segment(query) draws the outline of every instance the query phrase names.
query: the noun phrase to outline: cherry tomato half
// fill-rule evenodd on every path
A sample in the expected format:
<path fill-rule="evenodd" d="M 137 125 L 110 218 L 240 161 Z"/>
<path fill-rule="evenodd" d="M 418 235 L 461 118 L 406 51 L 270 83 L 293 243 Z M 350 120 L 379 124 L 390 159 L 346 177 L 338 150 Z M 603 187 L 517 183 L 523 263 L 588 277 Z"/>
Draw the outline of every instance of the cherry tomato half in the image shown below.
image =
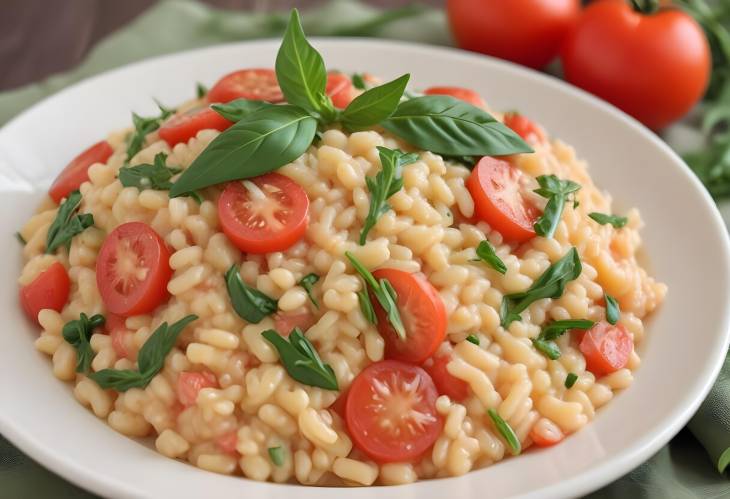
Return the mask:
<path fill-rule="evenodd" d="M 363 452 L 378 462 L 403 462 L 416 460 L 432 446 L 441 432 L 443 422 L 436 410 L 435 404 L 438 394 L 433 382 L 426 372 L 419 367 L 398 361 L 387 360 L 371 364 L 357 375 L 350 386 L 347 397 L 345 413 L 347 427 L 354 444 Z"/>
<path fill-rule="evenodd" d="M 396 269 L 383 268 L 372 272 L 376 280 L 387 279 L 395 290 L 397 297 L 397 305 L 406 333 L 406 339 L 401 339 L 391 325 L 385 312 L 375 297 L 371 293 L 371 298 L 378 321 L 378 329 L 385 342 L 385 358 L 421 364 L 432 355 L 445 338 L 447 324 L 445 306 L 437 291 L 422 274 L 415 274 Z"/>
<path fill-rule="evenodd" d="M 60 203 L 62 199 L 66 197 L 72 192 L 78 189 L 82 183 L 89 180 L 88 171 L 89 167 L 95 163 L 106 163 L 114 151 L 108 142 L 104 140 L 96 143 L 85 150 L 73 159 L 62 171 L 54 181 L 49 190 L 49 195 L 56 203 Z"/>
<path fill-rule="evenodd" d="M 170 252 L 161 237 L 147 224 L 140 222 L 130 222 L 118 226 L 107 236 L 98 254 L 96 268 L 97 285 L 103 302 L 110 312 L 126 317 L 151 312 L 168 297 L 167 284 L 173 272 L 169 265 Z"/>
<path fill-rule="evenodd" d="M 499 232 L 505 240 L 512 242 L 524 242 L 536 236 L 533 226 L 540 215 L 540 210 L 524 197 L 520 189 L 521 171 L 514 167 L 506 161 L 487 156 L 484 156 L 478 163 L 467 180 L 466 185 L 473 199 L 475 214 L 477 218 L 489 224 L 491 228 Z"/>
<path fill-rule="evenodd" d="M 179 143 L 186 143 L 201 130 L 206 129 L 213 129 L 221 131 L 225 130 L 234 123 L 224 118 L 210 107 L 195 109 L 181 115 L 176 115 L 162 125 L 159 130 L 159 137 L 165 141 L 171 147 Z"/>
<path fill-rule="evenodd" d="M 529 435 L 534 444 L 540 447 L 548 447 L 556 444 L 563 440 L 565 436 L 560 428 L 550 420 L 545 418 L 540 418 L 535 424 L 531 430 Z"/>
<path fill-rule="evenodd" d="M 44 309 L 50 309 L 60 312 L 67 303 L 70 292 L 70 280 L 67 272 L 63 265 L 59 262 L 55 262 L 43 271 L 32 281 L 21 288 L 19 294 L 22 307 L 28 317 L 34 322 L 38 323 L 38 313 Z"/>
<path fill-rule="evenodd" d="M 545 140 L 544 134 L 540 127 L 528 118 L 518 113 L 511 112 L 504 115 L 504 124 L 528 142 L 541 142 Z"/>
<path fill-rule="evenodd" d="M 434 358 L 432 364 L 423 367 L 431 377 L 439 393 L 448 396 L 451 400 L 459 402 L 465 400 L 469 395 L 469 385 L 464 381 L 456 377 L 449 373 L 447 366 L 451 359 L 451 355 L 441 355 Z"/>
<path fill-rule="evenodd" d="M 486 104 L 480 95 L 474 91 L 463 87 L 437 86 L 439 87 L 430 87 L 423 91 L 425 95 L 448 95 L 466 102 L 480 108 L 486 107 Z"/>
<path fill-rule="evenodd" d="M 307 228 L 309 200 L 303 188 L 286 176 L 276 173 L 270 173 L 248 180 L 232 182 L 228 184 L 218 200 L 218 214 L 224 234 L 242 251 L 249 253 L 265 253 L 285 250 L 302 238 Z"/>
<path fill-rule="evenodd" d="M 178 377 L 177 392 L 179 401 L 186 407 L 188 407 L 196 404 L 197 398 L 200 391 L 204 388 L 217 388 L 218 384 L 216 376 L 213 373 L 206 371 L 200 372 L 181 372 Z"/>
<path fill-rule="evenodd" d="M 240 98 L 265 101 L 273 103 L 281 102 L 285 99 L 276 79 L 275 71 L 271 69 L 259 68 L 255 69 L 246 69 L 233 72 L 221 78 L 210 90 L 206 98 L 209 103 L 225 103 Z"/>
<path fill-rule="evenodd" d="M 350 78 L 344 74 L 333 72 L 328 74 L 327 83 L 325 92 L 331 99 L 333 104 L 336 108 L 343 109 L 348 106 L 351 101 L 355 98 L 355 90 Z"/>
<path fill-rule="evenodd" d="M 586 360 L 586 368 L 598 377 L 614 372 L 626 366 L 633 348 L 633 341 L 630 334 L 622 324 L 612 325 L 604 321 L 597 323 L 583 335 L 579 348 Z"/>

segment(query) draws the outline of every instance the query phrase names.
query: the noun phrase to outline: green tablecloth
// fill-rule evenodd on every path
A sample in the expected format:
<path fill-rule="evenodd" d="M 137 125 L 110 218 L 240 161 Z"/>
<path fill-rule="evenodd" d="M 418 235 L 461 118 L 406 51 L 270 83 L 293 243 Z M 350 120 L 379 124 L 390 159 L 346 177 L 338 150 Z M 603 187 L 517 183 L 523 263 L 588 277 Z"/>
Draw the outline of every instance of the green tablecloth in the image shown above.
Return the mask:
<path fill-rule="evenodd" d="M 0 125 L 30 104 L 76 81 L 105 70 L 155 55 L 219 43 L 279 35 L 285 26 L 286 14 L 245 13 L 215 10 L 190 0 L 161 2 L 127 27 L 103 40 L 79 67 L 69 73 L 55 76 L 43 82 L 0 94 Z M 614 483 L 592 494 L 590 498 L 711 498 L 730 497 L 730 483 L 716 468 L 722 454 L 730 445 L 730 362 L 726 361 L 725 368 L 711 394 L 689 426 L 691 432 L 685 429 L 646 463 Z M 436 44 L 451 44 L 443 12 L 422 8 L 403 11 L 382 12 L 355 2 L 342 0 L 305 13 L 303 21 L 306 32 L 312 35 L 362 35 L 401 39 Z M 65 498 L 84 498 L 92 496 L 51 473 L 20 452 L 0 436 L 0 497 Z M 668 136 L 670 143 L 676 146 L 686 134 L 686 128 Z"/>

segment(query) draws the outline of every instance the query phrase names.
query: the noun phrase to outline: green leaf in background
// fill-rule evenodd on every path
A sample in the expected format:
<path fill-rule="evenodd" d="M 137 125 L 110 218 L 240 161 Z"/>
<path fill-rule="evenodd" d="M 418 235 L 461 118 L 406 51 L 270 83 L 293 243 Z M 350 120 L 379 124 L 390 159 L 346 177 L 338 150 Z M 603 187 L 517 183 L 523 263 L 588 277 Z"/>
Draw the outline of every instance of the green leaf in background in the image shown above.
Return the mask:
<path fill-rule="evenodd" d="M 305 337 L 299 329 L 295 328 L 289 335 L 288 341 L 275 331 L 270 329 L 260 334 L 275 347 L 279 354 L 281 361 L 287 372 L 292 378 L 305 385 L 314 386 L 329 390 L 339 390 L 335 373 L 330 365 L 323 363 L 316 350 L 309 340 Z"/>
<path fill-rule="evenodd" d="M 89 342 L 95 328 L 102 326 L 105 322 L 104 316 L 97 314 L 89 318 L 85 313 L 81 313 L 79 319 L 70 321 L 65 324 L 62 329 L 62 335 L 65 341 L 74 347 L 77 357 L 77 361 L 76 372 L 85 373 L 89 371 L 91 367 L 91 363 L 95 355 Z"/>
<path fill-rule="evenodd" d="M 397 108 L 410 77 L 408 73 L 396 79 L 365 91 L 351 102 L 342 113 L 342 121 L 345 127 L 350 130 L 360 130 L 376 124 L 390 117 Z"/>
<path fill-rule="evenodd" d="M 233 308 L 239 316 L 248 322 L 255 324 L 260 322 L 266 317 L 276 312 L 278 306 L 278 302 L 257 289 L 249 286 L 242 280 L 236 266 L 232 265 L 226 273 L 225 278 L 228 292 Z"/>
<path fill-rule="evenodd" d="M 235 123 L 241 120 L 253 112 L 266 107 L 275 105 L 263 101 L 243 99 L 240 99 L 236 99 L 226 103 L 220 103 L 212 104 L 210 107 L 224 118 Z"/>
<path fill-rule="evenodd" d="M 59 207 L 56 217 L 49 228 L 47 233 L 46 246 L 46 254 L 52 253 L 58 248 L 63 245 L 69 248 L 73 237 L 94 224 L 93 214 L 86 214 L 74 215 L 78 209 L 82 199 L 82 194 L 77 190 L 71 193 Z"/>

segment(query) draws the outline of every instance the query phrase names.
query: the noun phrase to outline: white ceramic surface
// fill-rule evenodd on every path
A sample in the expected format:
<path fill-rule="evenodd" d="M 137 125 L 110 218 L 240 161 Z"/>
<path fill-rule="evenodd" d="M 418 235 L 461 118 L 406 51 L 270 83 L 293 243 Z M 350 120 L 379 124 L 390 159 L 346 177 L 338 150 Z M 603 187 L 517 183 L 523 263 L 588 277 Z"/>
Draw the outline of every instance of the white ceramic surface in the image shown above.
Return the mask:
<path fill-rule="evenodd" d="M 594 422 L 556 447 L 519 456 L 457 478 L 433 480 L 400 487 L 348 489 L 348 498 L 439 499 L 446 497 L 563 497 L 583 494 L 616 479 L 652 455 L 682 427 L 705 396 L 720 367 L 728 345 L 729 261 L 727 232 L 708 194 L 675 154 L 652 133 L 617 110 L 553 78 L 500 61 L 452 50 L 384 41 L 344 39 L 314 39 L 330 68 L 351 71 L 367 71 L 389 78 L 409 71 L 414 89 L 439 84 L 468 86 L 480 92 L 495 109 L 517 109 L 542 123 L 554 135 L 575 146 L 580 157 L 589 161 L 594 181 L 612 193 L 621 207 L 638 206 L 646 223 L 643 235 L 653 273 L 670 286 L 666 302 L 650 323 L 634 385 L 598 412 Z M 24 319 L 18 307 L 15 280 L 21 265 L 20 250 L 11 236 L 29 215 L 59 169 L 75 154 L 113 129 L 130 125 L 130 110 L 143 114 L 155 112 L 152 96 L 171 106 L 193 96 L 195 81 L 211 84 L 222 74 L 241 67 L 273 66 L 278 40 L 219 46 L 145 61 L 86 80 L 32 107 L 0 130 L 0 234 L 5 242 L 1 247 L 0 272 L 9 280 L 0 290 L 0 309 L 4 321 L 3 346 L 0 350 L 0 431 L 25 452 L 64 477 L 101 495 L 119 497 L 233 497 L 331 499 L 343 496 L 343 490 L 269 484 L 213 474 L 164 457 L 137 442 L 117 434 L 76 402 L 68 386 L 52 377 L 49 359 L 32 348 L 38 331 Z"/>

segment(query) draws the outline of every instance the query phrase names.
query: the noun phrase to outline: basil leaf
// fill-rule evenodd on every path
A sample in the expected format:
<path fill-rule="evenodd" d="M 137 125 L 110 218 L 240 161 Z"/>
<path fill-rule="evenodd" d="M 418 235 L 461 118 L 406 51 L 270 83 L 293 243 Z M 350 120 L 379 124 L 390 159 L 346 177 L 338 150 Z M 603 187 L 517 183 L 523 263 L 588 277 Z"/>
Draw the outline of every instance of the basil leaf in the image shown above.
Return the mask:
<path fill-rule="evenodd" d="M 570 180 L 562 180 L 554 175 L 543 175 L 536 178 L 540 188 L 533 191 L 541 196 L 547 198 L 548 202 L 542 215 L 534 225 L 535 232 L 539 235 L 548 238 L 552 238 L 559 223 L 562 215 L 565 203 L 568 199 L 569 195 L 578 191 L 582 186 Z"/>
<path fill-rule="evenodd" d="M 122 392 L 138 387 L 142 388 L 147 386 L 153 377 L 146 375 L 135 370 L 127 369 L 123 370 L 111 369 L 104 369 L 96 372 L 90 372 L 86 375 L 104 389 L 113 389 Z"/>
<path fill-rule="evenodd" d="M 23 237 L 20 232 L 16 232 L 15 235 L 15 237 L 21 245 L 25 246 L 27 243 L 27 242 Z"/>
<path fill-rule="evenodd" d="M 160 114 L 154 117 L 141 117 L 135 113 L 132 113 L 132 120 L 135 129 L 128 138 L 127 155 L 127 161 L 130 161 L 142 148 L 146 139 L 147 135 L 157 130 L 163 121 L 173 114 L 176 110 L 166 108 L 158 103 Z"/>
<path fill-rule="evenodd" d="M 363 315 L 369 323 L 376 325 L 378 321 L 373 306 L 366 288 L 361 290 L 356 293 L 358 297 L 359 305 Z"/>
<path fill-rule="evenodd" d="M 134 166 L 129 166 L 120 168 L 118 176 L 121 183 L 124 187 L 137 187 L 140 191 L 145 189 L 162 190 L 168 190 L 172 187 L 171 178 L 182 170 L 178 168 L 171 168 L 166 166 L 167 154 L 161 152 L 155 155 L 153 164 L 142 164 Z"/>
<path fill-rule="evenodd" d="M 543 328 L 538 338 L 550 341 L 556 339 L 570 329 L 579 329 L 583 330 L 590 329 L 595 323 L 590 320 L 580 319 L 578 320 L 563 320 L 555 321 Z"/>
<path fill-rule="evenodd" d="M 480 341 L 478 337 L 475 335 L 471 334 L 467 336 L 466 340 L 478 346 L 480 345 Z"/>
<path fill-rule="evenodd" d="M 466 167 L 470 170 L 472 170 L 480 158 L 472 156 L 461 155 L 463 156 L 445 156 L 442 158 L 446 161 L 449 161 L 459 163 Z"/>
<path fill-rule="evenodd" d="M 580 259 L 577 250 L 573 247 L 562 257 L 548 268 L 526 291 L 505 295 L 502 301 L 500 309 L 501 326 L 507 328 L 511 322 L 521 319 L 519 314 L 536 301 L 546 298 L 557 298 L 562 295 L 566 284 L 579 276 L 582 270 Z"/>
<path fill-rule="evenodd" d="M 272 447 L 268 448 L 268 453 L 271 460 L 274 465 L 278 467 L 282 466 L 284 462 L 284 452 L 281 446 Z"/>
<path fill-rule="evenodd" d="M 573 387 L 576 382 L 577 382 L 578 378 L 577 374 L 573 373 L 574 372 L 569 372 L 566 377 L 564 384 L 565 387 L 569 389 Z"/>
<path fill-rule="evenodd" d="M 279 85 L 288 103 L 318 114 L 327 120 L 334 119 L 334 108 L 329 98 L 325 93 L 327 74 L 322 56 L 308 42 L 303 32 L 298 11 L 293 9 L 277 55 L 275 66 L 276 74 Z"/>
<path fill-rule="evenodd" d="M 274 170 L 294 160 L 303 154 L 311 144 L 316 132 L 317 123 L 315 119 L 302 109 L 291 105 L 276 105 L 264 107 L 252 113 L 217 136 L 183 173 L 170 190 L 171 197 L 179 196 L 185 193 L 231 180 L 251 178 Z"/>
<path fill-rule="evenodd" d="M 380 124 L 387 130 L 417 147 L 440 154 L 454 156 L 465 156 L 504 155 L 528 152 L 533 151 L 517 134 L 483 110 L 467 103 L 446 95 L 427 95 L 414 98 L 401 102 L 393 115 Z"/>
<path fill-rule="evenodd" d="M 304 288 L 310 300 L 317 309 L 320 309 L 317 301 L 313 295 L 313 286 L 320 278 L 319 276 L 313 273 L 310 273 L 303 277 L 297 284 Z"/>
<path fill-rule="evenodd" d="M 241 278 L 237 270 L 235 265 L 232 265 L 225 275 L 227 289 L 233 308 L 239 316 L 248 322 L 255 324 L 259 322 L 276 311 L 278 307 L 278 302 L 255 288 L 248 286 Z"/>
<path fill-rule="evenodd" d="M 220 103 L 212 104 L 210 107 L 225 119 L 233 122 L 237 122 L 254 112 L 260 109 L 275 105 L 263 101 L 255 100 L 249 100 L 240 98 L 226 103 Z"/>
<path fill-rule="evenodd" d="M 490 408 L 487 412 L 495 427 L 502 436 L 508 445 L 513 455 L 517 455 L 521 453 L 521 444 L 517 436 L 514 431 L 504 419 L 498 414 L 496 410 Z"/>
<path fill-rule="evenodd" d="M 74 215 L 81 203 L 82 197 L 80 192 L 77 190 L 71 193 L 59 207 L 56 217 L 47 232 L 46 249 L 47 254 L 53 253 L 58 247 L 64 245 L 69 249 L 73 237 L 94 224 L 93 215 L 89 214 Z"/>
<path fill-rule="evenodd" d="M 553 341 L 542 339 L 538 337 L 532 340 L 534 346 L 537 350 L 541 352 L 551 360 L 556 360 L 560 357 L 561 353 L 559 348 L 555 342 Z"/>
<path fill-rule="evenodd" d="M 359 73 L 353 73 L 351 76 L 351 80 L 354 87 L 360 90 L 364 90 L 367 89 L 367 85 L 364 78 L 364 75 Z"/>
<path fill-rule="evenodd" d="M 479 258 L 481 260 L 501 274 L 505 274 L 507 269 L 507 268 L 503 261 L 497 256 L 496 251 L 489 241 L 483 239 L 476 248 L 476 254 Z"/>
<path fill-rule="evenodd" d="M 386 200 L 402 188 L 403 182 L 401 176 L 402 167 L 418 160 L 419 156 L 415 153 L 407 154 L 397 149 L 393 150 L 378 145 L 378 149 L 382 167 L 375 177 L 366 177 L 366 183 L 371 196 L 368 214 L 364 221 L 359 240 L 360 246 L 365 244 L 367 235 L 382 214 L 386 213 L 390 208 Z"/>
<path fill-rule="evenodd" d="M 196 82 L 196 96 L 199 100 L 200 99 L 204 98 L 208 93 L 208 89 L 205 85 L 200 82 Z"/>
<path fill-rule="evenodd" d="M 297 381 L 305 385 L 314 386 L 330 390 L 339 390 L 334 370 L 327 364 L 323 363 L 314 347 L 297 327 L 289 335 L 288 341 L 275 331 L 270 329 L 260 334 L 275 347 L 279 354 L 282 363 L 289 375 Z"/>
<path fill-rule="evenodd" d="M 409 73 L 382 85 L 369 89 L 354 99 L 345 109 L 342 114 L 342 123 L 348 130 L 360 130 L 376 124 L 390 117 L 397 108 L 410 77 Z"/>
<path fill-rule="evenodd" d="M 105 322 L 104 316 L 97 314 L 89 318 L 85 313 L 81 313 L 79 319 L 70 321 L 65 324 L 62 329 L 62 335 L 65 341 L 75 348 L 77 356 L 77 361 L 76 372 L 85 373 L 89 371 L 91 367 L 91 363 L 95 354 L 91 348 L 90 341 L 94 328 L 102 326 Z"/>
<path fill-rule="evenodd" d="M 622 217 L 614 215 L 600 213 L 596 212 L 593 212 L 587 215 L 598 223 L 602 225 L 610 224 L 615 228 L 621 228 L 625 226 L 628 221 L 628 217 Z"/>
<path fill-rule="evenodd" d="M 620 308 L 617 300 L 610 295 L 606 293 L 604 293 L 605 300 L 606 304 L 606 318 L 609 323 L 615 325 L 618 321 L 620 317 Z"/>

